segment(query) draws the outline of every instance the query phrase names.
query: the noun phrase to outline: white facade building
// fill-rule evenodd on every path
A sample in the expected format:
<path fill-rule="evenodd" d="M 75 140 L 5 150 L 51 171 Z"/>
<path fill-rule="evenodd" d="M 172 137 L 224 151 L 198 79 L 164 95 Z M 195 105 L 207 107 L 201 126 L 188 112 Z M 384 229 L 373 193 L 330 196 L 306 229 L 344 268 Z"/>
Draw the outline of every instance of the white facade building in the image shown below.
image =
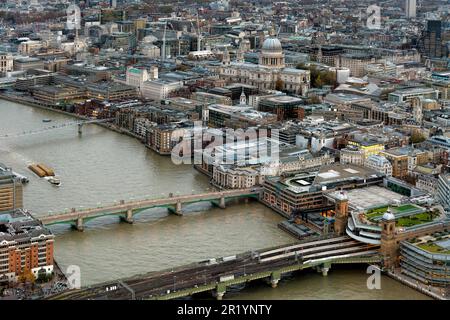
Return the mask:
<path fill-rule="evenodd" d="M 11 54 L 7 53 L 1 53 L 0 56 L 0 72 L 5 73 L 3 72 L 8 72 L 13 71 L 13 57 Z"/>
<path fill-rule="evenodd" d="M 416 0 L 406 0 L 405 3 L 405 14 L 407 18 L 415 18 L 416 16 Z"/>
<path fill-rule="evenodd" d="M 134 87 L 138 88 L 142 94 L 141 89 L 143 85 L 146 81 L 150 80 L 149 74 L 146 69 L 140 69 L 132 67 L 131 67 L 127 69 L 126 76 L 126 84 Z"/>
<path fill-rule="evenodd" d="M 159 101 L 167 98 L 170 93 L 179 89 L 183 87 L 183 81 L 170 81 L 159 79 L 156 80 L 144 82 L 141 87 L 141 93 L 144 98 L 153 99 L 151 100 Z"/>
<path fill-rule="evenodd" d="M 385 174 L 388 178 L 392 176 L 392 165 L 389 160 L 384 157 L 380 155 L 372 155 L 368 157 L 367 158 L 364 165 L 369 168 L 381 173 Z"/>
<path fill-rule="evenodd" d="M 351 164 L 363 166 L 364 164 L 365 159 L 365 155 L 364 151 L 356 147 L 348 146 L 350 147 L 345 148 L 340 151 L 340 163 L 343 164 Z"/>

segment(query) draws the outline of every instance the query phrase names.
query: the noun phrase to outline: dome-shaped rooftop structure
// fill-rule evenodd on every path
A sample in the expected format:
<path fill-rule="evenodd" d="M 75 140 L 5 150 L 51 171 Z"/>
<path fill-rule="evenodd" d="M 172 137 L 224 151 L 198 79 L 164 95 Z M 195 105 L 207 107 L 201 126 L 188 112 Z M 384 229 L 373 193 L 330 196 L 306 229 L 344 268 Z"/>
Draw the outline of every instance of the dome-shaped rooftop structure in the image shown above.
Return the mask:
<path fill-rule="evenodd" d="M 278 39 L 274 37 L 270 37 L 263 42 L 262 51 L 278 52 L 282 52 L 282 47 L 281 43 Z"/>
<path fill-rule="evenodd" d="M 276 68 L 285 68 L 285 62 L 283 50 L 280 41 L 275 37 L 270 37 L 264 41 L 262 46 L 260 55 L 259 64 L 267 67 Z"/>
<path fill-rule="evenodd" d="M 153 43 L 157 41 L 158 41 L 158 37 L 157 39 L 156 37 L 152 35 L 147 35 L 149 36 L 145 36 L 142 40 L 143 43 Z"/>
<path fill-rule="evenodd" d="M 387 220 L 387 221 L 391 220 L 395 220 L 395 216 L 394 215 L 390 210 L 389 208 L 383 215 L 383 220 Z"/>

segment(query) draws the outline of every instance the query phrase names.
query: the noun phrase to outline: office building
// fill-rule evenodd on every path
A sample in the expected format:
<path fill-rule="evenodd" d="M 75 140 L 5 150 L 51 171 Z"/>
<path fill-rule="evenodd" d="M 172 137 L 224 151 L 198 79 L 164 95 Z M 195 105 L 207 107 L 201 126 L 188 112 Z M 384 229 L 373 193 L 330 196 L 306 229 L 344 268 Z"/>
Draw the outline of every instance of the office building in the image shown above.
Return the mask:
<path fill-rule="evenodd" d="M 416 0 L 405 0 L 405 14 L 407 18 L 415 18 L 416 16 Z"/>

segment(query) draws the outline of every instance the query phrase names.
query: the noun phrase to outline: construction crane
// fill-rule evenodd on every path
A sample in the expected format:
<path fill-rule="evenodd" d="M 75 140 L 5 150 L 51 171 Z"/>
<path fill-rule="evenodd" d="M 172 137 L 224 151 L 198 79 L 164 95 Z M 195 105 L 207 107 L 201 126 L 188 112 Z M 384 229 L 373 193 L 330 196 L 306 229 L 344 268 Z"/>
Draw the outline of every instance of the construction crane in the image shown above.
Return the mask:
<path fill-rule="evenodd" d="M 164 61 L 165 61 L 166 55 L 166 34 L 167 24 L 167 20 L 165 20 L 164 30 L 163 35 L 163 41 L 161 53 L 162 57 L 161 60 Z"/>
<path fill-rule="evenodd" d="M 198 27 L 197 29 L 196 29 L 192 21 L 189 22 L 191 22 L 191 26 L 194 33 L 197 34 L 197 51 L 200 51 L 201 49 L 201 35 Z M 197 24 L 198 26 L 198 21 Z"/>

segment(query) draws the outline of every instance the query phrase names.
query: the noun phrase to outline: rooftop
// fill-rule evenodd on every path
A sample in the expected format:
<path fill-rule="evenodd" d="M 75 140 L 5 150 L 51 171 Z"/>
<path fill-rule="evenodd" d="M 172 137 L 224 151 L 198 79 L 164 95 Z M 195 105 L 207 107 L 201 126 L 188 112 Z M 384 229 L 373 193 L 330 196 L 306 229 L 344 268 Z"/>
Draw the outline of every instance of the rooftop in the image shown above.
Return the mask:
<path fill-rule="evenodd" d="M 431 235 L 427 235 L 410 240 L 409 242 L 417 247 L 430 253 L 436 254 L 436 253 L 450 255 L 450 232 L 448 231 L 446 232 L 444 231 L 439 233 L 435 233 Z"/>
<path fill-rule="evenodd" d="M 304 101 L 300 98 L 286 95 L 276 95 L 278 96 L 273 96 L 265 98 L 264 100 L 267 101 L 278 104 L 291 104 L 293 103 L 300 104 Z"/>
<path fill-rule="evenodd" d="M 378 177 L 380 174 L 373 170 L 368 168 L 354 165 L 336 163 L 331 165 L 321 168 L 314 182 L 316 184 L 326 184 L 330 182 L 349 180 L 357 178 L 358 179 L 365 179 L 373 177 Z"/>
<path fill-rule="evenodd" d="M 53 236 L 49 230 L 42 226 L 40 222 L 32 217 L 27 211 L 19 210 L 13 210 L 0 213 L 0 244 L 10 242 L 29 241 L 33 238 L 44 236 Z"/>
<path fill-rule="evenodd" d="M 371 208 L 375 208 L 391 204 L 400 202 L 403 198 L 403 196 L 388 189 L 382 187 L 376 186 L 369 186 L 371 187 L 353 189 L 347 191 L 347 195 L 349 202 L 349 206 L 350 206 L 359 210 L 364 211 L 370 210 Z M 331 194 L 333 197 L 334 193 Z"/>

